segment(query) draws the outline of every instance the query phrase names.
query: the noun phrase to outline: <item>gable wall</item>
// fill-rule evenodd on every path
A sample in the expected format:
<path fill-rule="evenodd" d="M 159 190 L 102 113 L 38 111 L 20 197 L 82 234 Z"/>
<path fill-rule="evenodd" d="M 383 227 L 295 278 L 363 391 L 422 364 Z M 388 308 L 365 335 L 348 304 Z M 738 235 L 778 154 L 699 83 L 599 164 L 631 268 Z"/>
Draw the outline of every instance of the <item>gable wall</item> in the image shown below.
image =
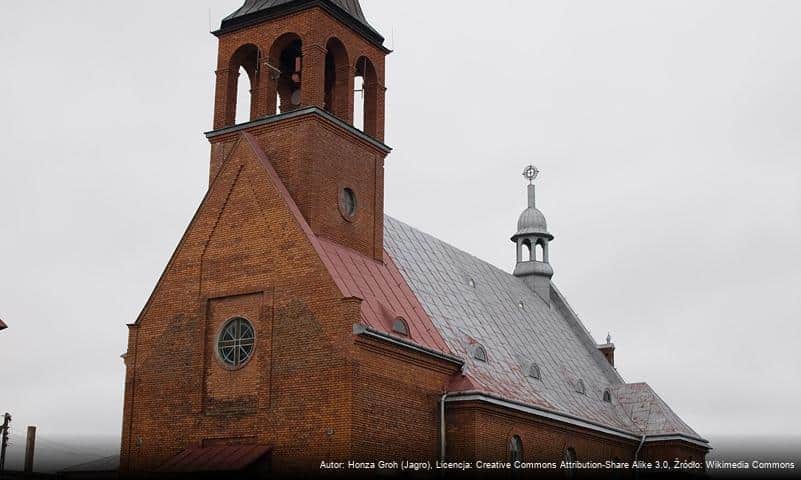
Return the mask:
<path fill-rule="evenodd" d="M 257 443 L 274 445 L 275 468 L 288 469 L 314 455 L 336 454 L 347 458 L 350 444 L 350 374 L 348 350 L 352 346 L 351 325 L 359 320 L 358 305 L 343 299 L 306 236 L 244 139 L 234 150 L 206 198 L 137 324 L 131 327 L 127 364 L 122 451 L 123 470 L 152 470 L 187 446 L 223 442 Z M 257 346 L 251 361 L 238 371 L 226 371 L 215 357 L 215 337 L 224 322 L 233 315 L 247 316 L 256 329 Z"/>

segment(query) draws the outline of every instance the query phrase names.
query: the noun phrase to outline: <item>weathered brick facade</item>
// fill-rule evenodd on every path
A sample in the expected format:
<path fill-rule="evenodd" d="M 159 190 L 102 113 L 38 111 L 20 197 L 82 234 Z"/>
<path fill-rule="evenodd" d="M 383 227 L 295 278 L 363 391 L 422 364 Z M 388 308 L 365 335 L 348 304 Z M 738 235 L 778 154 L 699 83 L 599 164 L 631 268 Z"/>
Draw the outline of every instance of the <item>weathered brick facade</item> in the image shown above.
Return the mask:
<path fill-rule="evenodd" d="M 339 244 L 379 263 L 384 261 L 383 165 L 389 150 L 384 144 L 384 57 L 387 52 L 321 8 L 314 6 L 220 35 L 213 132 L 208 133 L 212 148 L 209 190 L 139 318 L 129 326 L 121 469 L 126 472 L 151 472 L 187 447 L 246 444 L 270 445 L 274 472 L 317 472 L 321 460 L 436 460 L 440 454 L 440 398 L 460 373 L 458 362 L 395 342 L 354 334 L 353 326 L 362 322 L 362 299 L 344 295 L 322 257 L 318 237 Z M 568 445 L 583 459 L 631 459 L 639 443 L 479 402 L 463 402 L 447 407 L 447 458 L 506 460 L 510 435 L 518 435 L 523 440 L 525 460 L 561 460 Z M 216 341 L 225 321 L 237 315 L 249 319 L 255 327 L 254 357 L 238 370 L 225 367 L 217 358 Z M 271 81 L 265 61 L 275 64 L 288 39 L 302 42 L 302 90 L 300 105 L 291 105 L 279 82 Z M 373 75 L 366 80 L 371 97 L 366 104 L 364 133 L 353 128 L 353 74 L 367 58 Z M 251 123 L 233 126 L 239 65 L 244 66 L 253 81 Z M 704 450 L 679 442 L 667 442 L 662 453 L 703 459 Z M 355 218 L 344 218 L 339 195 L 344 187 L 353 190 L 359 203 Z M 326 55 L 334 51 L 337 61 L 334 87 L 325 87 Z M 641 455 L 656 458 L 661 454 L 651 443 Z M 283 112 L 275 112 L 279 94 Z"/>

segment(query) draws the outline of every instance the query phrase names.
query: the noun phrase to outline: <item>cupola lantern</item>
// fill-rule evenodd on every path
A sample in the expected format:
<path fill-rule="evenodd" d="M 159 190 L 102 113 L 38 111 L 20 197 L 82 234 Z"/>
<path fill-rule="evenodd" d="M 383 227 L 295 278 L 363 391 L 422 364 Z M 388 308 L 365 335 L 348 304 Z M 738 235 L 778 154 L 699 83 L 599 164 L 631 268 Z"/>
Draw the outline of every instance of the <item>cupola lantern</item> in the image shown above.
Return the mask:
<path fill-rule="evenodd" d="M 536 207 L 535 187 L 534 182 L 539 175 L 539 171 L 534 165 L 529 165 L 524 170 L 523 175 L 528 181 L 527 189 L 528 199 L 527 207 L 521 214 L 518 221 L 517 231 L 510 239 L 516 244 L 517 260 L 514 275 L 522 280 L 546 302 L 550 304 L 550 282 L 554 272 L 549 262 L 549 242 L 554 238 L 548 231 L 545 216 Z"/>

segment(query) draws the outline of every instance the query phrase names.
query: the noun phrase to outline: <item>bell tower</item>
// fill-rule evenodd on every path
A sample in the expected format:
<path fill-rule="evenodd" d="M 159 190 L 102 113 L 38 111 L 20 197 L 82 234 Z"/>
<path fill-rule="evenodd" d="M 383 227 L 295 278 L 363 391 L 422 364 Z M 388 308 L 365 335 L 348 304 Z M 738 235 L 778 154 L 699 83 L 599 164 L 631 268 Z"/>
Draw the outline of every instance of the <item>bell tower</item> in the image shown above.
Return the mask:
<path fill-rule="evenodd" d="M 383 254 L 383 163 L 391 149 L 384 144 L 385 58 L 390 51 L 383 45 L 384 38 L 367 22 L 358 0 L 246 0 L 243 6 L 224 19 L 219 30 L 212 33 L 219 39 L 214 112 L 214 129 L 206 134 L 211 144 L 210 184 L 243 132 L 252 134 L 265 152 L 314 233 L 381 261 Z M 237 123 L 237 109 L 248 108 L 248 121 Z M 237 99 L 249 98 L 249 105 L 237 105 Z M 250 88 L 246 95 L 239 91 L 245 82 Z"/>
<path fill-rule="evenodd" d="M 528 205 L 519 217 L 517 231 L 511 239 L 516 245 L 517 261 L 514 275 L 520 278 L 545 301 L 550 304 L 550 282 L 554 272 L 549 262 L 549 242 L 554 238 L 548 231 L 545 216 L 536 207 L 535 187 L 534 182 L 539 174 L 539 170 L 532 165 L 528 165 L 522 174 L 529 182 L 527 187 Z"/>

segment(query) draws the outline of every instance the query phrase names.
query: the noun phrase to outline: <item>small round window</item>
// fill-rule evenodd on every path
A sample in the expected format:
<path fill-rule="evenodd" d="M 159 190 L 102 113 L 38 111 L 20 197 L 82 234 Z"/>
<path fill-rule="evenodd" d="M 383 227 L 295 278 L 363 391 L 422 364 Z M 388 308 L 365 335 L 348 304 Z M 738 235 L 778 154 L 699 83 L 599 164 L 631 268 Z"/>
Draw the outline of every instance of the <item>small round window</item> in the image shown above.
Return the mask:
<path fill-rule="evenodd" d="M 242 366 L 249 360 L 253 353 L 255 345 L 255 334 L 252 324 L 247 320 L 239 316 L 228 321 L 220 332 L 217 344 L 217 349 L 220 360 L 228 367 L 233 368 L 237 368 Z"/>
<path fill-rule="evenodd" d="M 346 220 L 351 221 L 355 216 L 358 207 L 356 195 L 352 189 L 347 187 L 340 190 L 339 206 L 341 214 Z"/>

